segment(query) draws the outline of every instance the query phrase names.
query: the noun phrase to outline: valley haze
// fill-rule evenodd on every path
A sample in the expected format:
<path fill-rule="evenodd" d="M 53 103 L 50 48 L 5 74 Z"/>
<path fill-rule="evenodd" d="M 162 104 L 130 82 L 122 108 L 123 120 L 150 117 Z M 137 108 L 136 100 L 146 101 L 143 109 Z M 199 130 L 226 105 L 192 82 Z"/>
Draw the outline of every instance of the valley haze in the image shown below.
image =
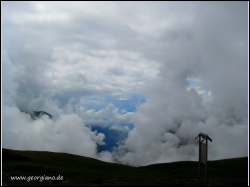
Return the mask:
<path fill-rule="evenodd" d="M 209 135 L 213 141 L 208 144 L 208 160 L 215 160 L 248 156 L 248 134 L 249 128 L 248 107 L 248 2 L 103 2 L 4 2 L 1 7 L 2 38 L 2 147 L 6 149 L 60 152 L 95 158 L 103 161 L 133 166 L 145 166 L 150 164 L 180 161 L 198 161 L 198 141 L 194 138 L 201 132 Z M 21 111 L 43 111 L 50 115 L 40 115 L 33 117 L 29 113 Z"/>

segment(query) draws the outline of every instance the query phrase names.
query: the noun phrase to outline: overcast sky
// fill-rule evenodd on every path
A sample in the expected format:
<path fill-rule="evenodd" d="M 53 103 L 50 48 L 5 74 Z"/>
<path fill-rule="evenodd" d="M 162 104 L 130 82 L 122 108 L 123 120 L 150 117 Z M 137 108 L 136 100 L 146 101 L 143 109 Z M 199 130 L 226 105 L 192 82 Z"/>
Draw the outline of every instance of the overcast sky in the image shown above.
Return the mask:
<path fill-rule="evenodd" d="M 8 148 L 65 152 L 98 158 L 103 160 L 138 166 L 161 162 L 168 162 L 180 160 L 197 160 L 198 143 L 194 139 L 200 132 L 207 133 L 213 141 L 209 145 L 209 159 L 217 159 L 246 156 L 248 152 L 248 2 L 242 2 L 2 2 L 2 136 L 2 146 Z M 115 151 L 97 154 L 96 147 L 103 144 L 106 137 L 103 133 L 93 132 L 89 126 L 97 125 L 128 132 L 128 137 Z M 20 112 L 19 109 L 36 111 L 43 110 L 54 116 L 52 121 L 44 117 L 40 120 L 32 121 L 29 115 Z"/>

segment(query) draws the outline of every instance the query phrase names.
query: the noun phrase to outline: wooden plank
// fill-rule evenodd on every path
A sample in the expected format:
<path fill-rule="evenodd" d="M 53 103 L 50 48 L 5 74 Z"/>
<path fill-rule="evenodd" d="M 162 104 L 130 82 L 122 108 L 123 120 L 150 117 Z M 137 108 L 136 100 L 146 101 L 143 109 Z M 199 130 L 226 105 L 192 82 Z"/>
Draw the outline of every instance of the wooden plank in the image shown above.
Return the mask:
<path fill-rule="evenodd" d="M 201 143 L 201 150 L 206 150 L 206 144 L 205 143 Z"/>
<path fill-rule="evenodd" d="M 207 152 L 206 147 L 207 149 L 206 145 L 207 146 L 205 143 L 201 143 L 201 145 L 200 158 L 202 163 L 207 164 Z"/>
<path fill-rule="evenodd" d="M 207 160 L 206 157 L 202 156 L 199 158 L 201 158 L 201 162 L 205 164 L 207 164 Z"/>
<path fill-rule="evenodd" d="M 206 150 L 201 150 L 201 156 L 206 157 L 207 153 L 206 155 Z"/>

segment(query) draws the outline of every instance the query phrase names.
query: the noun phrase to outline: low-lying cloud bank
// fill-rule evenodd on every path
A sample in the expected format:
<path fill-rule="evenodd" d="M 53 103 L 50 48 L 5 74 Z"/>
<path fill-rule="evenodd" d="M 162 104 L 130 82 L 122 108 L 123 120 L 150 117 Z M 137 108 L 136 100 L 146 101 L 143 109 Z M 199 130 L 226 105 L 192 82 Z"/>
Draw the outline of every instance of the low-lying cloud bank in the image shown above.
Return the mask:
<path fill-rule="evenodd" d="M 31 119 L 30 115 L 20 112 L 17 108 L 13 107 L 14 108 L 8 108 L 8 113 L 6 112 L 7 108 L 3 112 L 3 124 L 9 125 L 3 128 L 3 147 L 15 149 L 30 150 L 46 151 L 59 152 L 64 152 L 92 157 L 95 157 L 96 153 L 96 148 L 97 144 L 103 144 L 104 135 L 100 133 L 91 132 L 90 129 L 83 125 L 83 120 L 74 114 L 64 115 L 59 117 L 55 121 L 51 120 L 46 116 L 42 116 L 40 119 L 36 120 Z"/>

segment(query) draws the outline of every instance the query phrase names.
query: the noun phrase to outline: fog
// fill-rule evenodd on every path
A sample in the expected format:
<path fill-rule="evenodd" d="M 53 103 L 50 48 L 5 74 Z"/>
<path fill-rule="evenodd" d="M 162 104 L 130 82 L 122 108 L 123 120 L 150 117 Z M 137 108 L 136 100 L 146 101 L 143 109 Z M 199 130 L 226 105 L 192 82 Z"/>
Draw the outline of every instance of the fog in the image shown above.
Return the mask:
<path fill-rule="evenodd" d="M 248 156 L 248 7 L 246 2 L 91 2 L 2 2 L 2 15 L 2 147 L 13 149 L 64 152 L 96 158 L 106 161 L 136 166 L 186 160 L 198 160 L 198 141 L 194 139 L 200 132 L 208 134 L 213 141 L 208 146 L 208 160 Z M 91 130 L 92 125 L 128 132 L 128 139 L 122 139 L 112 152 L 105 151 L 98 154 L 97 146 L 105 144 L 105 134 Z M 54 116 L 52 120 L 45 116 L 37 120 L 32 120 L 31 116 L 19 110 L 45 111 Z"/>

